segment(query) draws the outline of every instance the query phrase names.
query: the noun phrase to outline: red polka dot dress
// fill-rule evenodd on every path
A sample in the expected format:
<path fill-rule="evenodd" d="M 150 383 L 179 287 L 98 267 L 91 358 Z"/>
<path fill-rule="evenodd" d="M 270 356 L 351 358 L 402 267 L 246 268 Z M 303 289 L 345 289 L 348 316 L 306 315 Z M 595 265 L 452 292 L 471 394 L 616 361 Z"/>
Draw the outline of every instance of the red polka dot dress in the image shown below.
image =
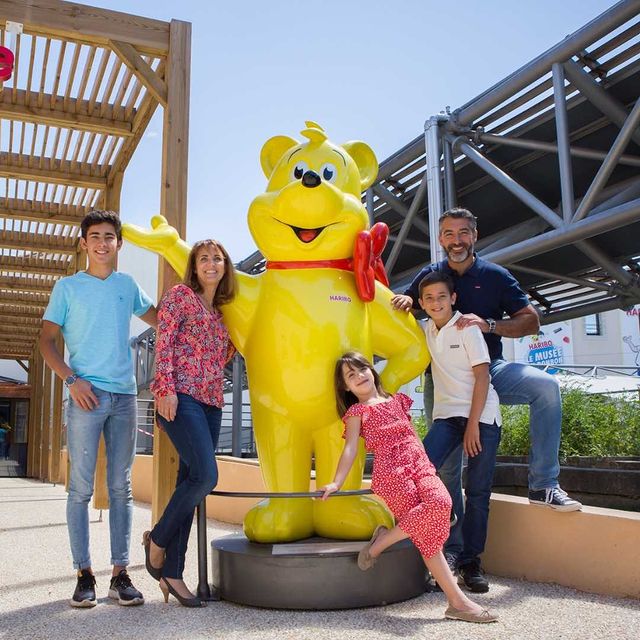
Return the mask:
<path fill-rule="evenodd" d="M 443 483 L 435 474 L 435 470 L 413 428 L 408 411 L 413 402 L 406 394 L 398 393 L 387 401 L 372 405 L 355 404 L 350 407 L 343 417 L 343 421 L 352 416 L 361 416 L 360 435 L 364 438 L 366 449 L 374 453 L 372 491 L 384 500 L 395 517 L 398 525 L 407 533 L 424 558 L 430 558 L 442 548 L 449 535 L 451 499 Z"/>

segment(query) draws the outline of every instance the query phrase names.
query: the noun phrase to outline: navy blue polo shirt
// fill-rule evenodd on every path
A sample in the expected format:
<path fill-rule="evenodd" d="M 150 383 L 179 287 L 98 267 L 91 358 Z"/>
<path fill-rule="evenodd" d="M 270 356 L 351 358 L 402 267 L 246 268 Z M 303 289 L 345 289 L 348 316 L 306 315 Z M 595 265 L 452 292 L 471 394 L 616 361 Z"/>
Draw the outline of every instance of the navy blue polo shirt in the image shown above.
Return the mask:
<path fill-rule="evenodd" d="M 476 260 L 468 270 L 460 276 L 450 267 L 446 259 L 436 264 L 424 267 L 413 280 L 404 293 L 412 298 L 414 307 L 419 308 L 418 300 L 419 296 L 418 287 L 422 279 L 429 273 L 435 270 L 441 271 L 452 277 L 457 297 L 455 309 L 464 314 L 473 313 L 484 319 L 489 318 L 500 320 L 505 314 L 511 316 L 529 305 L 529 300 L 512 274 L 506 269 L 496 264 L 484 260 L 476 256 Z M 491 360 L 502 358 L 502 341 L 499 335 L 484 333 Z"/>

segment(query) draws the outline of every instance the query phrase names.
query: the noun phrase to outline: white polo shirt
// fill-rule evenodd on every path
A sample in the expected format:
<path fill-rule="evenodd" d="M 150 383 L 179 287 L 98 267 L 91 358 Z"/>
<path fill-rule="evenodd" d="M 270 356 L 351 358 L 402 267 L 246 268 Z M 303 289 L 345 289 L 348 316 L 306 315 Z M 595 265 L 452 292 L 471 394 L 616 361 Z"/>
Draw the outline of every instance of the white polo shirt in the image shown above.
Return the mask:
<path fill-rule="evenodd" d="M 469 417 L 475 378 L 471 367 L 490 362 L 487 345 L 479 328 L 475 326 L 468 326 L 461 330 L 454 326 L 461 313 L 456 311 L 448 323 L 439 330 L 431 319 L 423 325 L 432 359 L 431 365 L 434 384 L 434 402 L 433 419 L 455 417 Z M 486 403 L 480 418 L 481 422 L 491 424 L 495 422 L 500 426 L 501 420 L 498 395 L 490 383 Z"/>

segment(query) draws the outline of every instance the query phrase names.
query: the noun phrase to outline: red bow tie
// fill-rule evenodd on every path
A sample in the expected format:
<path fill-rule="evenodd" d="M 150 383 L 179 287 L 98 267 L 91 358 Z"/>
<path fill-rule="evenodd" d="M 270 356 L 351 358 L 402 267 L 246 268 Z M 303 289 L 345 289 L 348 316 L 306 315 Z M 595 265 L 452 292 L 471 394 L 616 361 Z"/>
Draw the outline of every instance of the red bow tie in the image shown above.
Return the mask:
<path fill-rule="evenodd" d="M 356 286 L 360 299 L 366 302 L 371 302 L 375 297 L 375 279 L 388 287 L 389 283 L 381 256 L 388 240 L 389 231 L 386 223 L 375 223 L 369 231 L 363 230 L 357 234 L 354 246 L 353 258 L 329 260 L 303 261 L 266 261 L 266 269 L 335 268 L 354 272 Z"/>

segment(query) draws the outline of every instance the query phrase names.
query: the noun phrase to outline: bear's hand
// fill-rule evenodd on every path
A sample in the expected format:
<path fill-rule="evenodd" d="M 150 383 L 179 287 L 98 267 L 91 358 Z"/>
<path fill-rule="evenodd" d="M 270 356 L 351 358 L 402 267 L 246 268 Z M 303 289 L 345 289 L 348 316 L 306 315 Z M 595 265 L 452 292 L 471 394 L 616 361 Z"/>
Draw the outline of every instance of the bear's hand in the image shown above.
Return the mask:
<path fill-rule="evenodd" d="M 190 247 L 181 239 L 177 230 L 168 224 L 167 220 L 162 215 L 154 215 L 151 220 L 151 230 L 127 223 L 122 224 L 122 232 L 123 238 L 135 245 L 158 254 L 168 262 L 181 278 L 186 268 Z"/>
<path fill-rule="evenodd" d="M 152 251 L 162 254 L 163 250 L 167 250 L 180 240 L 179 234 L 175 228 L 169 225 L 166 219 L 160 215 L 154 215 L 151 220 L 151 229 L 147 229 L 131 224 L 125 222 L 122 226 L 122 234 L 125 239 L 133 244 Z"/>

